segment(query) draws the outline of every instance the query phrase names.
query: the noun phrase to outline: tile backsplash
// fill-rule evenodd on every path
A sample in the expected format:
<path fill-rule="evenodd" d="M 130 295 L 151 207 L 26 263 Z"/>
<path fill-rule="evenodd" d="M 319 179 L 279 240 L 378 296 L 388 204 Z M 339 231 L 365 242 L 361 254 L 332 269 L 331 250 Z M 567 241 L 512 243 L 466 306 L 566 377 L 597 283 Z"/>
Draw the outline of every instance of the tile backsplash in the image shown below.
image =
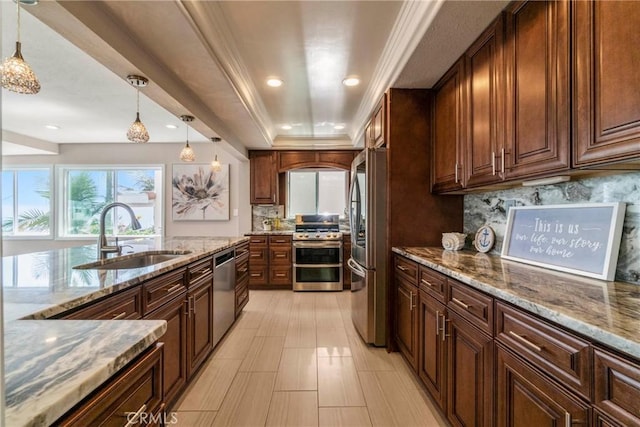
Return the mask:
<path fill-rule="evenodd" d="M 472 239 L 479 227 L 486 224 L 491 226 L 496 233 L 496 244 L 492 252 L 500 254 L 506 225 L 508 206 L 547 205 L 575 203 L 626 202 L 626 212 L 615 280 L 620 280 L 640 284 L 640 171 L 610 176 L 589 178 L 553 185 L 534 187 L 524 187 L 466 195 L 464 197 L 464 232 L 469 234 Z"/>
<path fill-rule="evenodd" d="M 258 205 L 252 205 L 252 231 L 264 231 L 263 223 L 267 219 L 272 226 L 272 230 L 285 231 L 295 231 L 295 219 L 290 219 L 284 218 L 284 206 Z M 341 231 L 349 231 L 349 224 L 348 219 L 344 218 L 339 220 L 339 224 Z M 278 218 L 279 227 L 273 227 L 276 223 L 275 218 Z"/>

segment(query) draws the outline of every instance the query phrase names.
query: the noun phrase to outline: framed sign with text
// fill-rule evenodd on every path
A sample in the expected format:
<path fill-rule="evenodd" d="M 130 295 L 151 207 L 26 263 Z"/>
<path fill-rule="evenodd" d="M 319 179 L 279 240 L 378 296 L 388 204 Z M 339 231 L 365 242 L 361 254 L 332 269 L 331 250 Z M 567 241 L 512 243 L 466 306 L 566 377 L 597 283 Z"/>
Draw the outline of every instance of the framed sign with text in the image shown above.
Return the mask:
<path fill-rule="evenodd" d="M 614 280 L 626 206 L 624 203 L 594 203 L 590 204 L 578 204 L 513 207 L 509 211 L 506 230 L 501 254 L 503 258 L 562 271 L 605 280 Z"/>

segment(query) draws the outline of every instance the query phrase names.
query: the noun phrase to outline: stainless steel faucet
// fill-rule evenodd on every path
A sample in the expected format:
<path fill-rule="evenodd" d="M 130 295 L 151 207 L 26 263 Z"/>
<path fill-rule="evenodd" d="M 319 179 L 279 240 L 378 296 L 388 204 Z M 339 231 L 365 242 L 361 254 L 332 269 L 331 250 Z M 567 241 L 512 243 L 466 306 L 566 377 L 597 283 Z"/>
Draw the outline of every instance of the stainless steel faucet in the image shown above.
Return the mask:
<path fill-rule="evenodd" d="M 98 237 L 98 259 L 105 259 L 108 253 L 115 253 L 120 254 L 122 247 L 117 245 L 117 238 L 115 246 L 109 246 L 107 240 L 105 233 L 105 220 L 107 212 L 111 209 L 117 207 L 122 207 L 129 212 L 131 219 L 131 228 L 135 230 L 140 229 L 141 225 L 137 219 L 131 207 L 121 202 L 114 202 L 105 206 L 101 212 L 99 225 L 100 229 L 100 233 Z"/>

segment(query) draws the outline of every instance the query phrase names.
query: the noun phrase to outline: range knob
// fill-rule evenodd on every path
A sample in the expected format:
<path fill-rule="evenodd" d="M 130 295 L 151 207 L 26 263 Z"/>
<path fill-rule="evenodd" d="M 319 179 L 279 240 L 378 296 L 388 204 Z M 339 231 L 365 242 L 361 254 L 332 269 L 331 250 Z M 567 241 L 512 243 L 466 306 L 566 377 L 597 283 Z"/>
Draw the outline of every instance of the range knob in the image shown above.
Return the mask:
<path fill-rule="evenodd" d="M 309 234 L 304 234 L 304 238 L 308 238 L 309 236 Z"/>
<path fill-rule="evenodd" d="M 320 234 L 316 234 L 315 237 L 318 238 L 320 237 Z"/>

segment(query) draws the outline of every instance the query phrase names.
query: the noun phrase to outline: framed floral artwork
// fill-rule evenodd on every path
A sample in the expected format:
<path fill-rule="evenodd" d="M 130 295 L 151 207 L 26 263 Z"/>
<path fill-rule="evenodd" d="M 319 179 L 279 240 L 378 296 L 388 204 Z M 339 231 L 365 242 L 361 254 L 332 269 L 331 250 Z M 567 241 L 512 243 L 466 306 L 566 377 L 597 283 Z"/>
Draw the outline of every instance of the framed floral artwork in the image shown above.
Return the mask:
<path fill-rule="evenodd" d="M 220 171 L 214 171 L 209 164 L 174 164 L 172 172 L 172 220 L 194 220 L 198 221 L 215 220 L 229 220 L 229 164 L 222 164 Z"/>

